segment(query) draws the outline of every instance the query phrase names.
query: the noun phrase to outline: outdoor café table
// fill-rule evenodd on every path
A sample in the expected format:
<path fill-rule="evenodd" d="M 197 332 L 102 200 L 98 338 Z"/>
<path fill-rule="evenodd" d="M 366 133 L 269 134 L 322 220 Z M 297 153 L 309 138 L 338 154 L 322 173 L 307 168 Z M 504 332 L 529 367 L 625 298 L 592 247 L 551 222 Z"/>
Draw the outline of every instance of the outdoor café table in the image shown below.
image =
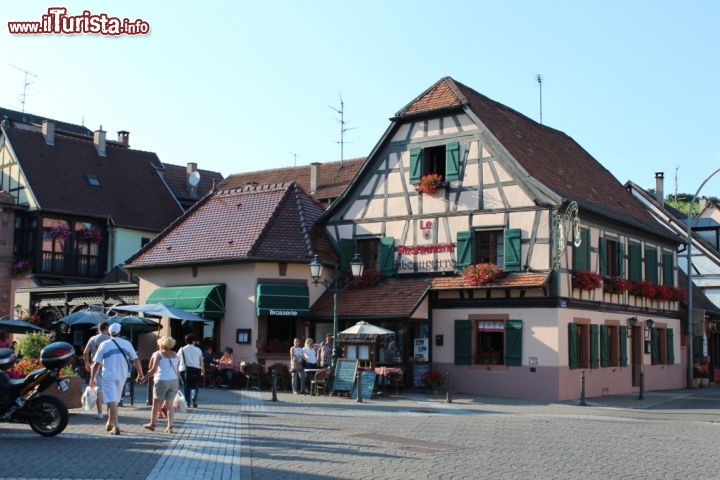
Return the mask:
<path fill-rule="evenodd" d="M 387 379 L 393 374 L 397 373 L 401 375 L 404 373 L 402 367 L 393 367 L 382 366 L 374 368 L 375 372 L 378 376 L 378 385 L 380 386 L 385 390 L 387 386 Z"/>

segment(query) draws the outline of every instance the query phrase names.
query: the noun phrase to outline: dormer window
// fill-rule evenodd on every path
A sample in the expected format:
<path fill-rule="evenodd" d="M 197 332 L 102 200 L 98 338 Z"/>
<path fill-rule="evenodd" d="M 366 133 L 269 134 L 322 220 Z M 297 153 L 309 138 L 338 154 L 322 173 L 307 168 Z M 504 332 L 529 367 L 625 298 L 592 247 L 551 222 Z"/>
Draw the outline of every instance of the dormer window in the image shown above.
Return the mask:
<path fill-rule="evenodd" d="M 421 177 L 433 173 L 438 174 L 442 176 L 443 181 L 451 181 L 459 179 L 459 156 L 460 150 L 458 142 L 452 142 L 447 144 L 422 148 L 410 148 L 410 183 L 414 184 L 418 183 Z"/>
<path fill-rule="evenodd" d="M 89 185 L 95 187 L 100 187 L 101 185 L 100 181 L 98 176 L 94 175 L 86 175 L 86 179 Z"/>

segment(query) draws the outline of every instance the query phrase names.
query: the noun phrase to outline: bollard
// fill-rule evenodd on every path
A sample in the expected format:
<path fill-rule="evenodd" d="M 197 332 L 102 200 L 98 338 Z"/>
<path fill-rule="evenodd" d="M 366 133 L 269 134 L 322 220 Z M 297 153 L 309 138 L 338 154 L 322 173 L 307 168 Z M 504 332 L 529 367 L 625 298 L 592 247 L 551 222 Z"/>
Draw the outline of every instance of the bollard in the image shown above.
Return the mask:
<path fill-rule="evenodd" d="M 272 371 L 272 399 L 270 399 L 274 402 L 278 402 L 277 395 L 277 374 L 276 369 L 273 368 Z"/>
<path fill-rule="evenodd" d="M 452 403 L 451 392 L 450 378 L 450 374 L 446 371 L 446 403 Z"/>
<path fill-rule="evenodd" d="M 585 389 L 586 378 L 585 375 L 585 371 L 582 371 L 581 378 L 581 395 L 580 406 L 587 406 L 587 404 L 585 398 L 586 394 Z"/>
<path fill-rule="evenodd" d="M 357 387 L 358 393 L 357 400 L 358 404 L 363 402 L 362 395 L 362 371 L 358 369 L 357 376 Z"/>
<path fill-rule="evenodd" d="M 638 400 L 643 400 L 644 398 L 644 373 L 642 370 L 639 374 L 639 395 Z"/>

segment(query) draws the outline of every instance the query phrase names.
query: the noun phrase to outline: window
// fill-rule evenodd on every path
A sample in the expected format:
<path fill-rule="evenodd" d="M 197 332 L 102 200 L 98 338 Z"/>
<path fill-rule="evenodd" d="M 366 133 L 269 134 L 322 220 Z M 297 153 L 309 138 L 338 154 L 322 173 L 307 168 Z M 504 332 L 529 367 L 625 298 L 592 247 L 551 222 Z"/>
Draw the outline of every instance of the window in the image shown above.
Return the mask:
<path fill-rule="evenodd" d="M 618 241 L 606 238 L 601 238 L 599 247 L 600 265 L 600 274 L 604 277 L 611 277 L 615 276 L 622 277 L 624 276 L 624 245 Z"/>
<path fill-rule="evenodd" d="M 467 232 L 457 232 L 457 242 L 456 267 L 461 270 L 471 264 L 484 263 L 493 263 L 508 272 L 520 271 L 521 239 L 521 229 L 506 229 L 504 230 L 478 230 Z"/>
<path fill-rule="evenodd" d="M 455 364 L 461 364 L 520 366 L 522 359 L 522 320 L 513 320 L 498 318 L 493 319 L 484 316 L 480 318 L 472 318 L 468 320 L 455 320 Z"/>
<path fill-rule="evenodd" d="M 589 268 L 590 262 L 590 247 L 589 230 L 585 228 L 581 228 L 580 234 L 581 242 L 579 246 L 573 246 L 573 271 L 577 272 L 580 271 L 587 271 L 591 269 Z"/>
<path fill-rule="evenodd" d="M 675 363 L 674 354 L 674 333 L 673 329 L 669 329 L 664 326 L 656 326 L 651 328 L 650 342 L 651 344 L 651 364 L 656 365 L 660 364 L 671 365 Z"/>
<path fill-rule="evenodd" d="M 674 286 L 675 284 L 674 262 L 674 258 L 673 253 L 669 252 L 663 252 L 662 257 L 663 261 L 662 270 L 663 280 L 663 284 L 667 286 Z"/>
<path fill-rule="evenodd" d="M 600 325 L 600 367 L 615 367 L 621 365 L 621 346 L 620 339 L 622 338 L 619 325 Z"/>
<path fill-rule="evenodd" d="M 375 238 L 369 239 L 358 239 L 357 244 L 357 252 L 363 264 L 364 268 L 368 269 L 369 268 L 377 269 L 379 258 L 378 254 L 379 246 L 379 239 Z"/>
<path fill-rule="evenodd" d="M 378 238 L 358 239 L 356 243 L 354 239 L 340 239 L 340 268 L 346 271 L 350 271 L 350 263 L 356 253 L 359 255 L 365 269 L 374 269 L 380 272 L 384 276 L 389 276 L 394 274 L 395 268 L 395 246 L 393 237 L 382 237 Z"/>
<path fill-rule="evenodd" d="M 598 343 L 598 325 L 591 325 L 585 321 L 569 323 L 568 336 L 569 369 L 596 368 L 599 366 Z"/>
<path fill-rule="evenodd" d="M 236 343 L 241 344 L 250 344 L 251 342 L 251 329 L 236 329 Z"/>
<path fill-rule="evenodd" d="M 104 240 L 104 232 L 99 226 L 85 222 L 74 222 L 53 218 L 44 218 L 42 221 L 41 258 L 37 273 L 53 273 L 65 275 L 98 276 L 102 274 L 104 267 L 101 260 L 101 247 Z"/>
<path fill-rule="evenodd" d="M 459 142 L 451 142 L 446 145 L 442 145 L 423 148 L 419 148 L 415 147 L 410 149 L 410 183 L 417 183 L 422 176 L 432 173 L 440 174 L 444 181 L 458 180 L 459 176 Z"/>
<path fill-rule="evenodd" d="M 642 272 L 642 259 L 641 248 L 640 244 L 636 243 L 629 243 L 628 264 L 628 277 L 630 280 L 637 281 L 642 280 L 643 275 Z"/>

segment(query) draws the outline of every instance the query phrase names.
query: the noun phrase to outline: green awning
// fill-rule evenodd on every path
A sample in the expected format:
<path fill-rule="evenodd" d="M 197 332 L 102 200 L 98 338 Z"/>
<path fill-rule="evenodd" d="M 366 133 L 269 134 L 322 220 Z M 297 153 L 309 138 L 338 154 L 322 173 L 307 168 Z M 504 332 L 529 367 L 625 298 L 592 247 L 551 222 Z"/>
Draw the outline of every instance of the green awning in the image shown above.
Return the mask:
<path fill-rule="evenodd" d="M 309 289 L 306 283 L 289 284 L 285 283 L 258 283 L 257 288 L 256 305 L 257 315 L 288 316 L 305 316 L 309 315 Z"/>
<path fill-rule="evenodd" d="M 178 286 L 157 288 L 146 300 L 146 304 L 157 303 L 162 303 L 168 306 L 179 308 L 196 314 L 209 319 L 218 319 L 223 317 L 225 312 L 225 298 L 226 288 L 225 284 L 212 284 L 208 285 Z"/>

